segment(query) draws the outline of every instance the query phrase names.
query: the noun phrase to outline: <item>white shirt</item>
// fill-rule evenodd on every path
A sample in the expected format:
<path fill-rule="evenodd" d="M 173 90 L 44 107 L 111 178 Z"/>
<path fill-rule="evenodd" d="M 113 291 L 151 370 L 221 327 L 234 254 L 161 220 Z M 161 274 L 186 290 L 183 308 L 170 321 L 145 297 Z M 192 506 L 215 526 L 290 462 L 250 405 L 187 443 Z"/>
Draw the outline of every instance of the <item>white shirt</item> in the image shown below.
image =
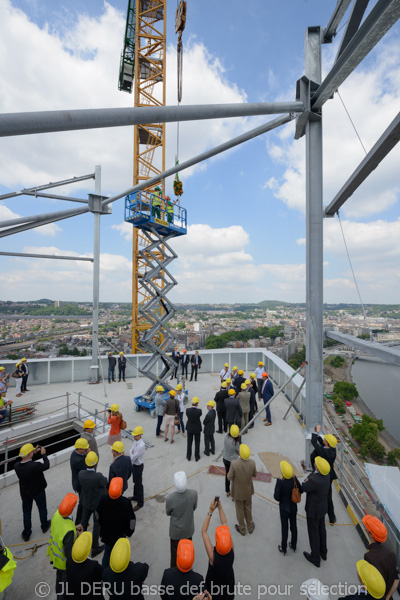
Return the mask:
<path fill-rule="evenodd" d="M 224 382 L 230 375 L 229 372 L 229 368 L 226 372 L 225 369 L 225 368 L 221 370 L 220 375 L 222 378 Z"/>
<path fill-rule="evenodd" d="M 130 455 L 131 461 L 133 465 L 142 465 L 143 463 L 143 457 L 145 450 L 145 444 L 142 438 L 139 439 L 141 440 L 135 441 L 137 440 L 134 441 L 129 453 L 130 453 Z"/>
<path fill-rule="evenodd" d="M 262 379 L 262 374 L 265 370 L 264 367 L 257 367 L 255 370 L 255 374 L 257 379 Z"/>
<path fill-rule="evenodd" d="M 179 402 L 179 410 L 180 412 L 184 412 L 184 401 L 185 395 L 183 392 L 176 396 L 176 400 L 180 401 Z"/>

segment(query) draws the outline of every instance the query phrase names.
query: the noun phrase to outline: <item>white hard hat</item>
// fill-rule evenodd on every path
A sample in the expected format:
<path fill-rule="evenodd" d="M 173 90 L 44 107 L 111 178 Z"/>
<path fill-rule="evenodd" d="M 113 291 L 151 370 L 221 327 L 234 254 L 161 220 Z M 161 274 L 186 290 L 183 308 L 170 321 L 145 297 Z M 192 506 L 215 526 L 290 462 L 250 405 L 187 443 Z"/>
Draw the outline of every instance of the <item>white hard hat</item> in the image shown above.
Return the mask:
<path fill-rule="evenodd" d="M 329 591 L 329 587 L 325 584 L 315 578 L 310 578 L 301 584 L 300 591 L 301 589 L 301 594 L 305 596 L 309 600 L 330 600 Z"/>
<path fill-rule="evenodd" d="M 182 493 L 187 490 L 187 477 L 185 472 L 181 471 L 180 472 L 176 472 L 174 475 L 174 482 L 175 488 L 177 492 Z"/>

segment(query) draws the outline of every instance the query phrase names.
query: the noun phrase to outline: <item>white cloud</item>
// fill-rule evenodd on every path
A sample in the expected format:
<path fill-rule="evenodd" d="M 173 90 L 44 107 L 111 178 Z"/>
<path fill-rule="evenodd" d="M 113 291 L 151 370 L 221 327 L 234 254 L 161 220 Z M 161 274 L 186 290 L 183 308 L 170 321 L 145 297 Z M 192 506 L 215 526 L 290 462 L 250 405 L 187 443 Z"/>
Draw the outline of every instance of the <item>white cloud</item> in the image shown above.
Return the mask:
<path fill-rule="evenodd" d="M 133 239 L 132 238 L 133 226 L 129 223 L 124 221 L 120 224 L 116 225 L 115 224 L 111 226 L 111 229 L 118 231 L 123 238 L 128 241 Z"/>

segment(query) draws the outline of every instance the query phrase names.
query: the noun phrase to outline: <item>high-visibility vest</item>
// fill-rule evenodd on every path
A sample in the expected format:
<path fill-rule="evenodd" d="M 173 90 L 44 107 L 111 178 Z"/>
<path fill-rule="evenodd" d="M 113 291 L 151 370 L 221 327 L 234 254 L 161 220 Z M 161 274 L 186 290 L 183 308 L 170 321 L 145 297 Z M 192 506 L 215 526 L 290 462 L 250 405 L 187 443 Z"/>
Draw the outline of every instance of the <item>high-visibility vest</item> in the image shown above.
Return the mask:
<path fill-rule="evenodd" d="M 174 213 L 174 209 L 172 203 L 167 203 L 166 206 L 166 210 L 168 213 L 172 213 L 172 214 Z"/>
<path fill-rule="evenodd" d="M 0 593 L 2 593 L 11 583 L 13 577 L 14 571 L 17 565 L 16 561 L 13 558 L 11 551 L 7 548 L 5 548 L 6 555 L 9 559 L 6 565 L 1 569 L 0 574 Z"/>
<path fill-rule="evenodd" d="M 153 206 L 161 206 L 161 197 L 157 194 L 153 194 L 152 197 L 152 202 Z"/>
<path fill-rule="evenodd" d="M 57 510 L 52 519 L 51 526 L 51 530 L 47 552 L 47 556 L 50 556 L 50 561 L 56 569 L 66 570 L 66 558 L 63 545 L 63 540 L 65 536 L 69 531 L 73 531 L 75 540 L 77 538 L 75 525 L 71 519 L 62 517 Z"/>

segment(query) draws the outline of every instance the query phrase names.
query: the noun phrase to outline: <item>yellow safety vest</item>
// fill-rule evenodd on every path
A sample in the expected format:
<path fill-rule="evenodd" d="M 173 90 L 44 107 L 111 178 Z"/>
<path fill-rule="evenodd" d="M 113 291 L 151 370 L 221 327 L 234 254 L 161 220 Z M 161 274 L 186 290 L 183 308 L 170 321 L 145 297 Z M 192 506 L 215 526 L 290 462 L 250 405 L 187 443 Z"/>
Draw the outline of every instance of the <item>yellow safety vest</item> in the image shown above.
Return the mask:
<path fill-rule="evenodd" d="M 173 205 L 167 203 L 166 205 L 166 209 L 168 213 L 173 213 L 174 211 Z"/>
<path fill-rule="evenodd" d="M 0 408 L 4 406 L 4 398 L 2 395 L 0 398 Z"/>
<path fill-rule="evenodd" d="M 50 561 L 56 569 L 66 570 L 66 558 L 63 545 L 63 540 L 66 534 L 70 531 L 74 531 L 74 540 L 77 538 L 75 525 L 71 519 L 62 517 L 57 510 L 52 519 L 51 526 L 51 532 L 49 540 L 49 545 L 47 551 L 47 556 L 50 556 Z"/>
<path fill-rule="evenodd" d="M 152 197 L 152 202 L 153 206 L 161 206 L 161 197 L 157 194 L 153 194 Z"/>
<path fill-rule="evenodd" d="M 13 558 L 11 551 L 7 548 L 5 548 L 6 556 L 10 559 L 0 572 L 0 593 L 4 591 L 11 583 L 13 577 L 14 571 L 17 565 L 16 561 Z"/>

